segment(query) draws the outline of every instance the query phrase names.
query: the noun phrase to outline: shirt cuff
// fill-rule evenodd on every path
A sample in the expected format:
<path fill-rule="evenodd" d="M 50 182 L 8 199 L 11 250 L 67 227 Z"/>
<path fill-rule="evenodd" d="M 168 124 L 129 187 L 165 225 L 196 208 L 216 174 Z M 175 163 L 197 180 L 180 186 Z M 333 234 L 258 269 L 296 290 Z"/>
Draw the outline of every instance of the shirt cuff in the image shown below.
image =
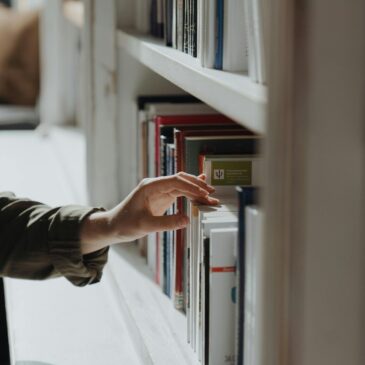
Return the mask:
<path fill-rule="evenodd" d="M 49 227 L 48 234 L 48 241 L 50 258 L 55 269 L 58 272 L 73 284 L 77 286 L 85 286 L 89 284 L 98 283 L 101 279 L 103 269 L 107 261 L 109 247 L 84 255 L 81 252 L 81 247 L 79 235 L 82 222 L 86 217 L 95 212 L 104 211 L 102 208 L 88 208 L 77 206 L 68 206 L 62 208 L 60 212 L 54 217 Z"/>

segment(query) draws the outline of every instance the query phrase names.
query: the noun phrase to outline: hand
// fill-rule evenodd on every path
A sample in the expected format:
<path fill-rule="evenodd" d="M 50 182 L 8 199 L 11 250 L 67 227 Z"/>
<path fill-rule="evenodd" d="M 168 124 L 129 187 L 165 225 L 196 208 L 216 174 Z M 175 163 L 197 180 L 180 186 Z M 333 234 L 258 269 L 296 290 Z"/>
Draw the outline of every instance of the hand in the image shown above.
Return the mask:
<path fill-rule="evenodd" d="M 145 179 L 131 192 L 127 198 L 114 208 L 107 212 L 100 212 L 90 215 L 85 221 L 81 230 L 82 249 L 84 253 L 92 252 L 101 248 L 99 244 L 108 245 L 120 242 L 126 242 L 134 240 L 144 236 L 149 233 L 170 230 L 174 230 L 184 228 L 189 222 L 187 217 L 180 212 L 174 215 L 163 215 L 166 211 L 175 201 L 177 197 L 184 196 L 191 200 L 200 202 L 209 205 L 215 205 L 220 202 L 216 199 L 208 196 L 210 193 L 214 192 L 214 188 L 207 184 L 203 175 L 197 177 L 181 172 L 171 176 L 157 178 Z"/>

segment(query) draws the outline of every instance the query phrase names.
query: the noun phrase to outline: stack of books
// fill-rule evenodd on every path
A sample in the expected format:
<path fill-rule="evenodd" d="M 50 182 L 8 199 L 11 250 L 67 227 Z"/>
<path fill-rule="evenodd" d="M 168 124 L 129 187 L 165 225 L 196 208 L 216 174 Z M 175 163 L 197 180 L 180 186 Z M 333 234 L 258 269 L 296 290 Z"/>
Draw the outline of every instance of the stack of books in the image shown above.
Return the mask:
<path fill-rule="evenodd" d="M 267 79 L 265 62 L 267 58 L 268 36 L 268 5 L 265 0 L 137 0 L 136 7 L 136 27 L 139 32 L 148 33 L 156 37 L 164 39 L 166 45 L 175 48 L 192 56 L 197 57 L 203 67 L 213 68 L 233 72 L 247 72 L 253 81 L 259 83 L 266 83 Z"/>
<path fill-rule="evenodd" d="M 208 183 L 215 188 L 214 196 L 220 200 L 220 205 L 214 207 L 201 205 L 179 197 L 167 215 L 179 211 L 189 215 L 190 223 L 187 229 L 149 235 L 139 243 L 146 248 L 147 262 L 154 274 L 155 280 L 165 294 L 170 297 L 175 308 L 186 313 L 187 321 L 187 339 L 203 364 L 243 364 L 244 357 L 254 358 L 257 350 L 243 351 L 243 349 L 256 347 L 259 335 L 256 310 L 260 295 L 258 282 L 262 277 L 262 246 L 261 242 L 262 214 L 258 207 L 257 190 L 260 180 L 262 162 L 257 152 L 260 138 L 196 99 L 189 96 L 146 96 L 138 98 L 138 167 L 139 178 L 169 175 L 182 171 L 196 175 L 205 174 Z M 244 364 L 253 364 L 252 359 Z"/>

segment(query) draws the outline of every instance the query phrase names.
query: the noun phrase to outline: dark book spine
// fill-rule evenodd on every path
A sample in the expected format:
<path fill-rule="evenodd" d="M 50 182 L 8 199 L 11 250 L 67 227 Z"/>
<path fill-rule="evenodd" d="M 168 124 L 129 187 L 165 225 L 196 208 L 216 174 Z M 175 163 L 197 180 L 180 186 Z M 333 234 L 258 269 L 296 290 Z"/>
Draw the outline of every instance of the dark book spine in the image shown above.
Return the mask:
<path fill-rule="evenodd" d="M 164 38 L 164 4 L 165 6 L 164 0 L 157 0 L 157 29 L 156 36 L 160 38 Z"/>
<path fill-rule="evenodd" d="M 167 46 L 172 47 L 173 43 L 173 0 L 164 0 L 165 2 L 165 10 L 166 8 L 165 15 L 165 42 Z"/>
<path fill-rule="evenodd" d="M 151 0 L 150 20 L 150 24 L 151 34 L 154 36 L 158 35 L 157 34 L 157 0 Z"/>
<path fill-rule="evenodd" d="M 258 189 L 254 187 L 245 187 L 243 188 L 239 187 L 238 189 L 239 210 L 238 217 L 238 237 L 237 244 L 236 283 L 236 296 L 237 300 L 236 313 L 236 343 L 235 352 L 236 364 L 243 364 L 244 356 L 244 332 L 245 310 L 245 276 L 246 246 L 245 238 L 246 234 L 245 217 L 245 210 L 247 206 L 259 203 L 258 202 Z"/>
<path fill-rule="evenodd" d="M 184 19 L 183 38 L 183 52 L 188 54 L 189 50 L 189 14 L 190 4 L 190 0 L 184 0 Z"/>
<path fill-rule="evenodd" d="M 217 0 L 216 7 L 217 5 L 216 12 L 216 44 L 215 61 L 214 68 L 217 69 L 222 70 L 223 64 L 223 33 L 224 11 L 224 0 Z"/>
<path fill-rule="evenodd" d="M 198 8 L 198 0 L 191 0 L 193 1 L 192 8 L 192 13 L 191 32 L 191 53 L 190 53 L 193 57 L 197 57 L 197 24 L 198 14 L 197 16 Z"/>

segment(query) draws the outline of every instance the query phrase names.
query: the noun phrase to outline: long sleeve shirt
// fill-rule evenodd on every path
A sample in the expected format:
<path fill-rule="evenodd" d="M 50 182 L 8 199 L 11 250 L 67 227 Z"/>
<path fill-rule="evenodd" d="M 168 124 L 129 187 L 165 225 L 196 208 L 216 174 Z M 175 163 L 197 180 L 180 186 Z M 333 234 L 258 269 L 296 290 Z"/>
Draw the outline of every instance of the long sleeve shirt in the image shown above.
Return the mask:
<path fill-rule="evenodd" d="M 16 197 L 11 193 L 0 193 L 0 276 L 16 278 L 39 280 L 63 276 L 75 285 L 82 286 L 95 283 L 100 281 L 103 269 L 107 261 L 108 248 L 85 255 L 81 253 L 79 236 L 81 223 L 88 215 L 96 211 L 103 210 L 99 208 L 89 208 L 73 205 L 53 208 L 38 202 Z"/>

